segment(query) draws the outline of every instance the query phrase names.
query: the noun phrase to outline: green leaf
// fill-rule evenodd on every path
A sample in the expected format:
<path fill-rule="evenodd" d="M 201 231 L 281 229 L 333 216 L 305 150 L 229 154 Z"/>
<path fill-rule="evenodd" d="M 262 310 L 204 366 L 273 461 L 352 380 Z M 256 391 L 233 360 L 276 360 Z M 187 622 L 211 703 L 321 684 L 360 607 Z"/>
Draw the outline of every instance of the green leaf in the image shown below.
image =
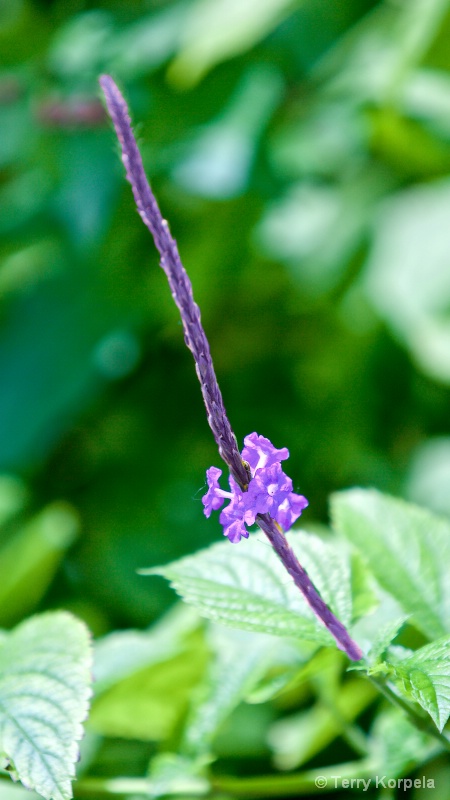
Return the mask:
<path fill-rule="evenodd" d="M 203 764 L 173 753 L 162 753 L 157 755 L 152 759 L 149 774 L 149 787 L 152 798 L 175 795 L 181 800 L 185 795 L 188 799 L 201 797 L 210 791 L 209 781 L 202 774 L 205 768 Z"/>
<path fill-rule="evenodd" d="M 195 631 L 178 644 L 178 652 L 173 655 L 156 640 L 153 655 L 148 645 L 152 643 L 149 637 L 145 648 L 145 642 L 125 636 L 124 643 L 131 642 L 130 661 L 131 672 L 104 691 L 94 700 L 89 720 L 89 727 L 101 735 L 146 741 L 162 741 L 172 735 L 186 712 L 192 692 L 202 677 L 209 657 L 201 631 Z M 145 655 L 147 666 L 143 666 Z"/>
<path fill-rule="evenodd" d="M 394 672 L 396 679 L 401 685 L 403 691 L 419 703 L 423 709 L 429 713 L 439 730 L 442 731 L 450 715 L 450 637 L 448 636 L 421 648 L 412 655 L 397 663 L 390 665 Z"/>
<path fill-rule="evenodd" d="M 264 5 L 258 0 L 195 0 L 185 24 L 180 52 L 170 69 L 170 77 L 180 85 L 189 86 L 195 84 L 215 65 L 249 49 L 272 30 L 299 4 L 299 0 L 265 0 Z"/>
<path fill-rule="evenodd" d="M 96 641 L 94 651 L 94 673 L 95 679 L 94 690 L 96 696 L 131 675 L 143 669 L 170 659 L 186 649 L 186 638 L 198 629 L 200 621 L 194 609 L 186 607 L 183 603 L 178 603 L 155 624 L 145 631 L 134 630 L 116 631 Z"/>
<path fill-rule="evenodd" d="M 446 266 L 450 257 L 450 242 L 445 230 L 450 200 L 450 183 L 447 179 L 408 189 L 388 199 L 380 212 L 370 260 L 366 269 L 365 285 L 368 296 L 380 315 L 390 327 L 394 334 L 406 347 L 419 368 L 427 375 L 448 385 L 450 381 L 450 326 L 447 313 L 447 300 L 449 292 L 449 280 Z M 426 262 L 427 280 L 423 282 L 423 266 Z"/>
<path fill-rule="evenodd" d="M 368 738 L 370 760 L 372 764 L 372 775 L 385 775 L 389 778 L 395 778 L 403 775 L 441 750 L 441 746 L 427 734 L 417 729 L 409 720 L 403 711 L 391 706 L 379 712 L 376 717 Z"/>
<path fill-rule="evenodd" d="M 333 644 L 333 638 L 318 621 L 262 534 L 252 534 L 249 539 L 236 546 L 223 542 L 166 566 L 143 570 L 143 574 L 161 575 L 169 579 L 176 592 L 188 602 L 196 606 L 202 615 L 230 626 L 281 636 L 292 636 L 327 644 Z M 325 601 L 346 625 L 351 621 L 351 599 L 349 559 L 345 550 L 312 534 L 297 532 L 288 535 L 288 540 Z"/>
<path fill-rule="evenodd" d="M 400 604 L 404 612 L 412 615 L 412 622 L 430 639 L 438 638 L 450 630 L 450 585 L 448 578 L 450 567 L 450 522 L 426 510 L 372 490 L 353 489 L 332 496 L 331 513 L 334 526 L 361 552 L 380 585 L 390 593 Z"/>
<path fill-rule="evenodd" d="M 183 751 L 195 756 L 208 752 L 211 742 L 219 727 L 242 700 L 246 698 L 266 672 L 270 666 L 283 659 L 283 646 L 274 649 L 272 637 L 258 634 L 212 626 L 208 640 L 214 656 L 202 687 L 198 689 L 183 737 Z"/>
<path fill-rule="evenodd" d="M 380 658 L 388 647 L 396 637 L 402 627 L 408 618 L 408 616 L 402 616 L 386 623 L 378 633 L 374 640 L 369 652 L 369 657 L 371 661 L 375 661 Z"/>
<path fill-rule="evenodd" d="M 78 757 L 78 742 L 83 734 L 82 722 L 86 718 L 91 690 L 91 651 L 89 634 L 84 624 L 67 612 L 49 612 L 26 620 L 0 641 L 0 750 L 8 763 L 11 775 L 49 800 L 67 800 L 72 797 L 71 782 L 75 774 L 75 764 Z"/>
<path fill-rule="evenodd" d="M 79 530 L 79 522 L 76 510 L 66 503 L 56 502 L 48 506 L 27 522 L 13 535 L 8 538 L 0 551 L 0 624 L 7 626 L 15 623 L 33 610 L 47 589 L 66 552 L 78 534 Z"/>

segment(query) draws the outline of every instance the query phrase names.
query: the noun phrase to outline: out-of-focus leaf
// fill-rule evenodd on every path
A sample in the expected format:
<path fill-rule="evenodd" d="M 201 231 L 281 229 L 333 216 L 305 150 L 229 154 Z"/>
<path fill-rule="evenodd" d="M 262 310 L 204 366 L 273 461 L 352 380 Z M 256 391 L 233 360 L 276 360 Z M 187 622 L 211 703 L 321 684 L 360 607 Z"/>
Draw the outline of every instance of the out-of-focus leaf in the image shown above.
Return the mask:
<path fill-rule="evenodd" d="M 287 770 L 294 769 L 317 755 L 336 738 L 350 730 L 352 722 L 377 698 L 377 690 L 367 682 L 357 678 L 353 678 L 340 687 L 334 699 L 334 703 L 331 707 L 327 702 L 318 702 L 310 708 L 274 723 L 269 732 L 269 743 L 272 749 L 276 766 L 280 769 Z"/>
<path fill-rule="evenodd" d="M 48 800 L 69 800 L 72 796 L 71 781 L 74 777 L 78 750 L 78 742 L 83 732 L 82 723 L 86 717 L 91 689 L 91 651 L 88 631 L 81 622 L 65 612 L 51 612 L 29 619 L 3 638 L 0 644 L 0 692 L 1 748 L 12 775 L 19 779 L 27 788 L 34 789 Z"/>
<path fill-rule="evenodd" d="M 185 639 L 183 645 L 175 655 L 170 656 L 167 651 L 161 650 L 153 655 L 147 654 L 147 662 L 150 666 L 138 669 L 101 693 L 99 697 L 94 701 L 89 720 L 89 726 L 96 732 L 104 736 L 137 739 L 145 741 L 159 741 L 167 739 L 174 731 L 187 710 L 193 689 L 198 683 L 204 671 L 208 658 L 208 654 L 202 634 L 198 632 Z M 133 663 L 136 668 L 136 658 Z"/>
<path fill-rule="evenodd" d="M 440 745 L 428 735 L 420 731 L 412 724 L 401 710 L 391 707 L 380 711 L 376 717 L 368 739 L 370 758 L 372 765 L 372 775 L 384 775 L 394 778 L 404 774 L 440 750 Z"/>
<path fill-rule="evenodd" d="M 29 224 L 35 215 L 44 210 L 44 205 L 48 200 L 51 187 L 49 177 L 42 168 L 38 167 L 15 177 L 0 190 L 0 205 L 2 212 L 0 223 L 0 234 L 9 233 Z M 1 266 L 0 279 L 3 284 L 4 265 Z M 4 286 L 0 284 L 0 294 Z"/>
<path fill-rule="evenodd" d="M 396 335 L 406 346 L 421 370 L 427 375 L 450 384 L 450 323 L 448 317 L 448 299 L 450 292 L 450 273 L 447 267 L 450 257 L 450 242 L 445 230 L 450 210 L 450 185 L 447 180 L 406 191 L 388 201 L 380 214 L 375 232 L 375 239 L 365 278 L 365 282 L 370 299 Z"/>
<path fill-rule="evenodd" d="M 412 0 L 397 6 L 387 3 L 378 4 L 372 16 L 367 16 L 360 28 L 353 29 L 348 37 L 344 37 L 321 66 L 322 73 L 330 75 L 333 89 L 346 92 L 355 99 L 369 100 L 388 105 L 400 98 L 409 78 L 430 47 L 447 10 L 447 0 Z"/>
<path fill-rule="evenodd" d="M 429 638 L 441 637 L 450 627 L 450 585 L 447 578 L 450 567 L 450 522 L 416 506 L 372 490 L 354 489 L 333 495 L 331 509 L 333 524 L 361 553 L 381 586 L 391 594 L 401 605 L 404 612 L 411 615 L 411 623 L 415 625 Z"/>
<path fill-rule="evenodd" d="M 40 796 L 36 793 L 22 787 L 18 784 L 7 783 L 2 781 L 0 788 L 0 800 L 39 800 Z"/>
<path fill-rule="evenodd" d="M 61 171 L 62 178 L 59 189 L 53 199 L 55 213 L 66 226 L 74 245 L 81 249 L 91 247 L 97 243 L 105 233 L 118 189 L 118 174 L 114 171 L 109 144 L 109 131 L 102 130 L 85 132 L 70 132 L 60 136 L 54 143 L 54 157 Z"/>
<path fill-rule="evenodd" d="M 156 663 L 169 660 L 185 648 L 184 639 L 198 627 L 198 617 L 194 610 L 187 607 L 180 603 L 163 617 L 158 623 L 145 631 L 131 630 L 114 632 L 97 641 L 95 645 L 94 658 L 95 691 L 97 695 L 132 674 Z"/>
<path fill-rule="evenodd" d="M 260 534 L 253 534 L 243 546 L 231 548 L 228 542 L 217 544 L 192 556 L 180 560 L 166 566 L 143 570 L 142 574 L 161 575 L 167 578 L 173 587 L 186 601 L 196 606 L 202 615 L 231 626 L 281 636 L 292 636 L 329 644 L 333 643 L 331 637 L 316 619 L 297 587 L 287 576 L 275 553 Z M 314 535 L 297 532 L 287 536 L 291 545 L 324 599 L 345 624 L 350 623 L 352 611 L 349 561 L 347 553 L 333 543 L 323 541 Z"/>
<path fill-rule="evenodd" d="M 0 528 L 20 511 L 23 509 L 27 499 L 27 491 L 25 485 L 18 477 L 4 474 L 0 476 Z"/>
<path fill-rule="evenodd" d="M 402 660 L 389 665 L 394 677 L 399 683 L 404 693 L 415 700 L 430 714 L 438 729 L 442 731 L 450 715 L 450 637 L 447 636 L 421 648 L 408 657 Z"/>
<path fill-rule="evenodd" d="M 179 3 L 173 3 L 159 13 L 144 17 L 117 32 L 110 46 L 108 69 L 114 74 L 120 75 L 122 80 L 133 79 L 154 70 L 167 60 L 174 52 L 184 27 L 186 15 L 188 11 L 188 5 L 183 1 Z"/>
<path fill-rule="evenodd" d="M 208 753 L 214 736 L 222 723 L 240 702 L 245 699 L 267 670 L 278 662 L 278 648 L 274 651 L 272 637 L 213 626 L 210 630 L 209 642 L 213 655 L 204 683 L 198 690 L 183 736 L 183 751 L 195 756 Z M 283 648 L 279 649 L 281 657 Z"/>
<path fill-rule="evenodd" d="M 67 504 L 55 503 L 46 508 L 22 527 L 4 543 L 0 550 L 0 624 L 10 625 L 32 610 L 44 594 L 69 546 L 73 543 L 79 531 L 79 521 L 75 510 Z"/>
<path fill-rule="evenodd" d="M 233 197 L 239 194 L 246 188 L 260 136 L 280 96 L 283 85 L 280 73 L 275 69 L 261 63 L 248 70 L 227 107 L 216 120 L 211 121 L 190 145 L 185 156 L 172 171 L 172 176 L 187 192 L 217 199 Z"/>
<path fill-rule="evenodd" d="M 450 135 L 450 77 L 445 72 L 439 72 L 429 69 L 422 69 L 415 72 L 405 87 L 402 99 L 402 108 L 407 115 L 424 122 L 438 134 L 446 138 Z"/>
<path fill-rule="evenodd" d="M 4 259 L 0 266 L 0 299 L 6 300 L 10 295 L 28 291 L 39 282 L 57 273 L 61 254 L 55 240 L 42 240 L 24 248 L 20 248 Z"/>
<path fill-rule="evenodd" d="M 149 771 L 149 787 L 152 798 L 175 795 L 180 798 L 186 797 L 191 798 L 201 797 L 210 791 L 210 782 L 201 774 L 204 768 L 203 764 L 180 755 L 172 753 L 162 753 L 152 759 Z"/>
<path fill-rule="evenodd" d="M 101 73 L 110 47 L 113 33 L 113 23 L 111 14 L 104 10 L 96 9 L 70 17 L 62 27 L 57 31 L 47 57 L 50 69 L 65 79 L 93 78 Z"/>
<path fill-rule="evenodd" d="M 450 482 L 450 437 L 436 437 L 423 441 L 413 452 L 405 483 L 405 492 L 407 499 L 430 508 L 437 513 L 445 514 L 450 516 L 450 497 L 448 489 Z"/>
<path fill-rule="evenodd" d="M 247 50 L 265 36 L 274 28 L 299 4 L 299 0 L 197 0 L 193 5 L 186 21 L 179 53 L 169 69 L 169 77 L 180 86 L 193 86 L 215 65 Z"/>

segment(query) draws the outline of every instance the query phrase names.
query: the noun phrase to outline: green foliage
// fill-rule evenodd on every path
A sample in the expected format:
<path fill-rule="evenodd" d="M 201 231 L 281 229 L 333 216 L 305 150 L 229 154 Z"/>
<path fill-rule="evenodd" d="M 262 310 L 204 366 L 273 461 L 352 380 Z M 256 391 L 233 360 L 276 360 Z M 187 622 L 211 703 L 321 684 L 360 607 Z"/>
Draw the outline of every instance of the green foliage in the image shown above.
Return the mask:
<path fill-rule="evenodd" d="M 75 763 L 78 757 L 78 744 L 83 732 L 82 724 L 87 716 L 89 698 L 91 693 L 91 648 L 87 630 L 81 622 L 65 612 L 49 612 L 26 620 L 10 633 L 4 633 L 0 646 L 0 747 L 3 759 L 3 767 L 8 769 L 14 779 L 19 779 L 27 788 L 34 789 L 48 800 L 66 800 L 72 797 L 71 782 L 75 774 Z"/>
<path fill-rule="evenodd" d="M 444 728 L 450 714 L 450 672 L 449 667 L 450 645 L 450 638 L 447 636 L 421 648 L 413 654 L 393 666 L 393 672 L 395 679 L 401 682 L 403 690 L 407 696 L 414 698 L 430 715 L 440 731 Z"/>
<path fill-rule="evenodd" d="M 448 0 L 169 0 L 162 2 L 10 0 L 0 5 L 0 610 L 2 633 L 0 687 L 13 678 L 22 693 L 42 677 L 52 698 L 48 675 L 61 668 L 84 686 L 70 704 L 70 739 L 49 740 L 60 796 L 68 796 L 87 688 L 85 630 L 73 617 L 49 610 L 66 608 L 83 618 L 98 637 L 95 652 L 96 691 L 73 791 L 81 796 L 205 796 L 218 800 L 312 795 L 317 775 L 349 778 L 427 776 L 448 786 L 449 575 L 450 383 L 449 339 L 450 5 Z M 304 518 L 307 531 L 289 537 L 316 585 L 368 655 L 361 669 L 346 673 L 346 662 L 284 574 L 268 545 L 257 535 L 235 547 L 217 540 L 219 523 L 204 519 L 200 500 L 206 467 L 219 462 L 182 332 L 150 238 L 138 219 L 98 93 L 98 73 L 113 73 L 131 104 L 144 162 L 193 281 L 226 405 L 239 442 L 253 429 L 290 450 L 294 487 L 311 501 Z M 45 773 L 31 774 L 27 740 L 15 739 L 8 754 L 20 779 L 51 797 Z M 190 607 L 176 606 L 165 582 L 136 574 L 144 566 L 166 577 Z M 26 790 L 2 776 L 0 798 L 22 800 Z M 32 679 L 17 661 L 22 640 Z M 333 534 L 323 528 L 330 493 Z M 34 677 L 46 652 L 52 666 Z M 29 713 L 32 703 L 22 698 L 17 713 Z"/>
<path fill-rule="evenodd" d="M 450 562 L 450 523 L 445 519 L 399 500 L 382 495 L 375 491 L 351 490 L 333 497 L 331 511 L 334 525 L 363 555 L 380 585 L 398 601 L 405 612 L 412 615 L 412 621 L 428 639 L 432 639 L 441 636 L 450 628 L 450 589 L 447 578 Z"/>
<path fill-rule="evenodd" d="M 248 630 L 283 636 L 293 636 L 322 643 L 330 643 L 331 637 L 315 618 L 306 602 L 293 583 L 287 580 L 285 571 L 262 534 L 254 534 L 243 546 L 230 549 L 228 541 L 164 567 L 153 568 L 143 574 L 159 574 L 169 579 L 172 585 L 183 598 L 197 607 L 202 614 L 208 618 Z M 301 558 L 313 580 L 334 612 L 347 624 L 351 621 L 350 574 L 345 552 L 310 535 L 298 533 L 288 537 L 296 555 Z"/>

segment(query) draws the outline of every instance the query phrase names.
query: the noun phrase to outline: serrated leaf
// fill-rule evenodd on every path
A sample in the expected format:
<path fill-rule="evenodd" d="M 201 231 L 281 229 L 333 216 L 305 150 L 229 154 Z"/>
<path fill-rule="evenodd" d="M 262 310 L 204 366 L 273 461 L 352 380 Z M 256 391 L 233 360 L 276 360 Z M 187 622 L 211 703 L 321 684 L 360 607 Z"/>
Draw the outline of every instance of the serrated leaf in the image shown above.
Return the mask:
<path fill-rule="evenodd" d="M 280 636 L 291 636 L 333 645 L 333 639 L 326 629 L 320 624 L 264 537 L 259 534 L 255 534 L 235 547 L 228 542 L 217 544 L 192 556 L 180 559 L 166 566 L 143 570 L 143 574 L 157 574 L 168 578 L 177 593 L 197 608 L 203 616 L 233 627 Z M 349 560 L 346 552 L 333 543 L 322 541 L 319 537 L 301 532 L 288 534 L 288 540 L 325 601 L 346 625 L 351 620 L 351 597 Z"/>
<path fill-rule="evenodd" d="M 381 586 L 389 592 L 400 604 L 405 613 L 412 615 L 412 622 L 431 640 L 446 634 L 450 627 L 450 583 L 447 578 L 450 568 L 450 522 L 429 511 L 373 490 L 352 489 L 332 496 L 331 512 L 333 524 L 361 553 Z"/>
<path fill-rule="evenodd" d="M 389 666 L 393 669 L 396 678 L 401 684 L 403 691 L 419 703 L 423 709 L 429 713 L 439 730 L 442 731 L 450 715 L 450 637 L 446 636 L 442 639 L 420 648 L 414 654 L 399 662 Z"/>
<path fill-rule="evenodd" d="M 91 690 L 91 650 L 89 634 L 84 624 L 67 612 L 49 612 L 28 619 L 0 641 L 0 750 L 8 761 L 12 772 L 28 788 L 33 789 L 49 800 L 69 800 L 72 796 L 71 782 L 75 773 L 75 763 L 78 757 L 78 743 L 83 733 L 82 721 L 86 718 Z"/>

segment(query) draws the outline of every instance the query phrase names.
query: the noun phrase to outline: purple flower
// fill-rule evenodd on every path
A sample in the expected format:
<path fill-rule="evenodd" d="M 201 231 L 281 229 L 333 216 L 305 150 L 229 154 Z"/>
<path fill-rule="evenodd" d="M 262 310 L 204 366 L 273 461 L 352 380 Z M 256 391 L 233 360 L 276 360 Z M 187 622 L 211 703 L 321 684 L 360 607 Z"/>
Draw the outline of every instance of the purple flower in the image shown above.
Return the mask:
<path fill-rule="evenodd" d="M 308 501 L 304 496 L 293 493 L 290 494 L 280 505 L 277 510 L 275 518 L 284 531 L 288 531 L 301 514 L 304 509 L 308 506 Z"/>
<path fill-rule="evenodd" d="M 229 481 L 232 492 L 231 500 L 229 504 L 220 514 L 219 520 L 223 528 L 224 536 L 228 537 L 229 541 L 233 543 L 238 543 L 242 537 L 248 538 L 249 534 L 245 527 L 244 523 L 253 524 L 256 515 L 249 515 L 243 497 L 244 494 L 230 475 Z"/>
<path fill-rule="evenodd" d="M 244 442 L 245 446 L 242 452 L 242 458 L 249 463 L 252 470 L 252 475 L 254 475 L 256 470 L 268 467 L 289 457 L 289 453 L 288 448 L 276 449 L 268 439 L 255 433 L 253 433 L 245 437 Z"/>
<path fill-rule="evenodd" d="M 222 470 L 211 466 L 206 472 L 208 487 L 208 491 L 202 498 L 202 502 L 204 506 L 204 513 L 207 518 L 209 518 L 213 510 L 218 510 L 223 504 L 226 497 L 231 497 L 231 494 L 221 490 L 219 485 L 218 480 L 222 474 Z"/>
<path fill-rule="evenodd" d="M 289 457 L 287 448 L 276 449 L 268 439 L 253 433 L 245 438 L 245 445 L 241 456 L 247 460 L 251 468 L 251 479 L 248 484 L 247 491 L 243 491 L 231 475 L 229 480 L 231 492 L 226 492 L 221 489 L 218 481 L 222 471 L 212 466 L 207 472 L 208 491 L 202 499 L 205 514 L 208 518 L 212 511 L 219 509 L 227 498 L 231 501 L 220 514 L 220 521 L 224 530 L 224 534 L 233 543 L 239 542 L 242 537 L 248 537 L 248 532 L 245 526 L 251 526 L 259 515 L 267 514 L 287 532 L 309 502 L 305 498 L 292 492 L 292 481 L 281 469 L 280 461 Z"/>
<path fill-rule="evenodd" d="M 278 462 L 267 468 L 259 468 L 256 472 L 255 476 L 250 482 L 247 493 L 247 502 L 250 507 L 255 509 L 255 513 L 268 513 L 274 518 L 276 518 L 276 512 L 281 503 L 284 502 L 292 491 L 292 481 L 282 470 Z"/>

